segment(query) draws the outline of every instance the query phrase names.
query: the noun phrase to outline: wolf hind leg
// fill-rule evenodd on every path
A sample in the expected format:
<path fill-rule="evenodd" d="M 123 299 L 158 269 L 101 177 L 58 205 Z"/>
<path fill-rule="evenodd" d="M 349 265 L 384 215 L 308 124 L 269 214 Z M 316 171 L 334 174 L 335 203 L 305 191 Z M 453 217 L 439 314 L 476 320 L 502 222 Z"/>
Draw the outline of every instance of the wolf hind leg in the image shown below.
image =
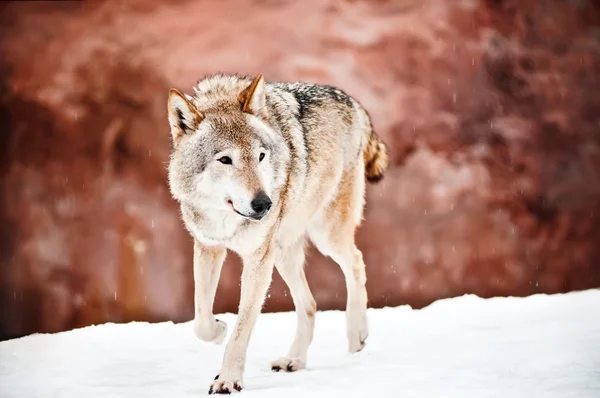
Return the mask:
<path fill-rule="evenodd" d="M 347 292 L 346 313 L 348 348 L 351 353 L 358 352 L 364 348 L 369 332 L 368 327 L 367 310 L 366 272 L 364 263 L 362 253 L 355 245 L 353 241 L 343 243 L 339 242 L 327 243 L 322 242 L 316 245 L 323 254 L 331 257 L 340 267 L 344 274 Z"/>
<path fill-rule="evenodd" d="M 364 348 L 368 334 L 367 307 L 366 271 L 362 253 L 355 245 L 355 231 L 360 223 L 364 201 L 364 181 L 363 170 L 360 166 L 346 172 L 341 183 L 336 197 L 311 224 L 308 230 L 310 239 L 322 254 L 330 257 L 340 266 L 345 278 L 347 294 L 346 312 L 348 344 L 350 352 L 358 352 Z"/>

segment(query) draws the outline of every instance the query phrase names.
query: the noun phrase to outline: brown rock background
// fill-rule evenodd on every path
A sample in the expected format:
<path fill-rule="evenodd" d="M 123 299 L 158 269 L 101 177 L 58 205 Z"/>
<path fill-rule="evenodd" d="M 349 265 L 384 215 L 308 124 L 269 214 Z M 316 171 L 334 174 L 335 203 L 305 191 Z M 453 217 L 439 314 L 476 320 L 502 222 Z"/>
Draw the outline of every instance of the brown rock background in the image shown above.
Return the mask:
<path fill-rule="evenodd" d="M 369 188 L 365 223 L 357 235 L 367 263 L 370 305 L 375 307 L 408 304 L 419 308 L 437 299 L 469 293 L 485 296 L 554 293 L 600 286 L 600 4 L 591 0 L 537 1 L 517 0 L 279 1 L 113 1 L 95 2 L 3 2 L 0 6 L 0 187 L 0 339 L 36 332 L 52 332 L 104 322 L 187 320 L 193 317 L 192 242 L 185 232 L 165 183 L 169 143 L 165 95 L 172 85 L 188 92 L 198 79 L 213 72 L 265 73 L 267 80 L 304 80 L 337 85 L 360 99 L 372 115 L 377 130 L 390 147 L 395 163 L 381 184 Z M 335 264 L 311 250 L 306 271 L 320 309 L 343 308 L 346 295 L 342 274 Z M 239 294 L 240 261 L 232 254 L 224 267 L 214 311 L 236 311 Z M 276 274 L 267 302 L 266 311 L 289 310 L 293 307 L 285 286 Z"/>

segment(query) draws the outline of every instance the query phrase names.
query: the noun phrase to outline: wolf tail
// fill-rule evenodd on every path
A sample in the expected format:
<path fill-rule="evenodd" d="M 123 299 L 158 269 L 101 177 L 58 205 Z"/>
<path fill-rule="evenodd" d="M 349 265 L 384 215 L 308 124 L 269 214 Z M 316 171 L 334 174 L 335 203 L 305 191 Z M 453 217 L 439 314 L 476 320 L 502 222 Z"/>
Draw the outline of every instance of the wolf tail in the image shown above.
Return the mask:
<path fill-rule="evenodd" d="M 373 183 L 379 182 L 383 177 L 384 171 L 387 169 L 389 162 L 388 150 L 386 145 L 374 131 L 369 122 L 369 128 L 365 130 L 365 135 L 366 143 L 363 152 L 365 167 L 365 175 L 368 182 Z"/>

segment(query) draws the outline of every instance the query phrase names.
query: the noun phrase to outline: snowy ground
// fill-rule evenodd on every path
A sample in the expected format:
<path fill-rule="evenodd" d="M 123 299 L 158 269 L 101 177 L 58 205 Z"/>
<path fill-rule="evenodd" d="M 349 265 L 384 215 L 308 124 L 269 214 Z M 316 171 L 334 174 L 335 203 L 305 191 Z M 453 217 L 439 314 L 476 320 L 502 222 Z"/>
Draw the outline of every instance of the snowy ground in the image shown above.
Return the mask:
<path fill-rule="evenodd" d="M 440 301 L 422 310 L 412 310 L 408 307 L 369 310 L 371 333 L 364 352 L 352 355 L 346 352 L 344 312 L 321 312 L 317 314 L 317 327 L 307 369 L 293 374 L 271 373 L 268 367 L 271 361 L 286 352 L 295 329 L 295 316 L 291 313 L 261 314 L 249 349 L 243 396 L 248 397 L 410 397 L 508 397 L 513 398 L 562 397 L 600 398 L 600 289 L 554 296 L 538 295 L 526 298 L 497 298 L 485 300 L 472 296 Z M 110 324 L 50 335 L 35 335 L 0 343 L 0 397 L 86 398 L 139 397 L 206 397 L 209 384 L 219 370 L 223 347 L 200 342 L 193 334 L 191 323 L 174 325 L 170 323 L 154 324 L 132 323 L 120 325 Z M 236 316 L 228 314 L 220 317 L 232 327 Z"/>

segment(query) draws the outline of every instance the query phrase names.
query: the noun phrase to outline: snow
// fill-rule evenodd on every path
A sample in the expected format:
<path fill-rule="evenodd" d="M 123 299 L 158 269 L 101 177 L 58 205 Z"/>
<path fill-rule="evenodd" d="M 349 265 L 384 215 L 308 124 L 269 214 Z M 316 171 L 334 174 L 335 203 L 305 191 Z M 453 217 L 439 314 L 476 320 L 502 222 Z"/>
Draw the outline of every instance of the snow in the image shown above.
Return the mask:
<path fill-rule="evenodd" d="M 600 397 L 600 289 L 556 295 L 537 295 L 524 298 L 495 298 L 486 300 L 470 295 L 439 301 L 421 310 L 412 310 L 409 306 L 369 310 L 370 335 L 366 348 L 358 354 L 347 354 L 344 313 L 338 311 L 318 312 L 314 342 L 309 351 L 308 368 L 296 373 L 271 373 L 269 366 L 271 361 L 286 353 L 295 329 L 294 313 L 261 314 L 248 351 L 243 397 L 403 397 L 479 397 L 562 397 Z M 56 334 L 37 334 L 0 343 L 0 397 L 88 398 L 103 397 L 205 397 L 210 383 L 219 370 L 224 347 L 201 342 L 194 335 L 191 323 L 175 324 L 169 322 L 156 324 L 140 323 L 98 325 Z M 226 314 L 218 317 L 228 322 L 231 331 L 236 315 Z"/>

